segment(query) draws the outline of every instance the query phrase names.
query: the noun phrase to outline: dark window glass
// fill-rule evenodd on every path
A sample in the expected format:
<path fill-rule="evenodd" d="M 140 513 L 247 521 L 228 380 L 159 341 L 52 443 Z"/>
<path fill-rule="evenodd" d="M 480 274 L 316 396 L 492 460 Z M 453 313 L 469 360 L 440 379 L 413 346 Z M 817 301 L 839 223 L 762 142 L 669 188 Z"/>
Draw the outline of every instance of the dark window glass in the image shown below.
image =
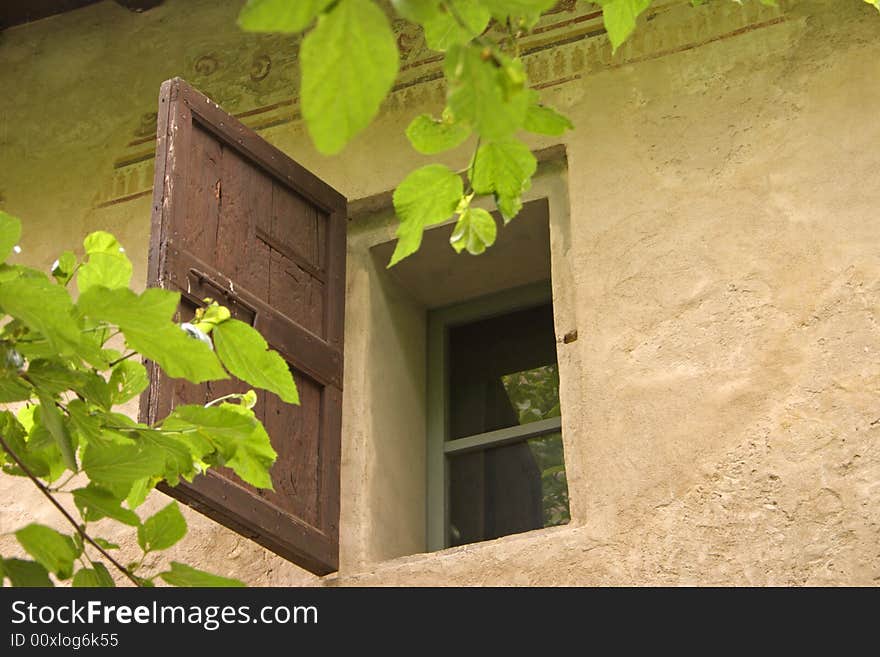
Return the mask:
<path fill-rule="evenodd" d="M 450 428 L 447 439 L 456 439 L 559 415 L 558 380 L 552 306 L 548 305 L 528 309 L 454 328 L 449 333 L 450 373 Z"/>
<path fill-rule="evenodd" d="M 569 519 L 568 489 L 565 473 L 561 434 L 555 433 L 514 444 L 453 456 L 450 460 L 450 545 L 454 546 L 566 523 Z"/>
<path fill-rule="evenodd" d="M 559 385 L 552 306 L 548 304 L 453 328 L 449 332 L 450 375 L 449 384 L 450 411 L 448 441 L 560 416 Z M 448 462 L 449 488 L 449 542 L 454 546 L 565 523 L 570 519 L 561 433 L 555 432 L 498 446 L 487 445 L 475 451 L 451 456 Z"/>

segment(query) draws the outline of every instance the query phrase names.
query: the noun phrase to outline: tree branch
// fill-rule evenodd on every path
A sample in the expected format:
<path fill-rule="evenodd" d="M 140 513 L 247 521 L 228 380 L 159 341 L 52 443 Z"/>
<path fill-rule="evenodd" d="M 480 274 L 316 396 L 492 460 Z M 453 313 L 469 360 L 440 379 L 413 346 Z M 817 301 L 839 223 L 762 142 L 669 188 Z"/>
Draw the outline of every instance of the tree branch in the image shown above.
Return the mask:
<path fill-rule="evenodd" d="M 124 361 L 134 356 L 138 355 L 139 352 L 133 351 L 108 363 L 108 367 L 112 367 L 111 368 L 119 363 Z"/>
<path fill-rule="evenodd" d="M 58 501 L 54 497 L 48 489 L 19 458 L 12 450 L 4 438 L 0 435 L 0 445 L 19 467 L 31 480 L 34 484 L 49 500 L 75 529 L 80 536 L 97 550 L 115 567 L 137 586 L 141 586 L 139 580 L 134 576 L 102 547 L 89 536 L 79 525 L 76 521 Z"/>

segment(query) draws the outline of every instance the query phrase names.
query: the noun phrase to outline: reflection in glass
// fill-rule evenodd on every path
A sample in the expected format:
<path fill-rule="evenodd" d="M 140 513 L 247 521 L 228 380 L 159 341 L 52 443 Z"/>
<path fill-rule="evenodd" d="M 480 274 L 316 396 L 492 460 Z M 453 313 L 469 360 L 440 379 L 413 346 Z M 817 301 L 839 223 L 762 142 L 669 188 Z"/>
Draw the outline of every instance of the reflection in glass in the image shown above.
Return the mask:
<path fill-rule="evenodd" d="M 508 400 L 518 416 L 518 424 L 523 424 L 560 416 L 559 399 L 559 386 L 558 367 L 554 364 L 540 367 L 530 370 L 501 376 L 501 380 Z"/>
<path fill-rule="evenodd" d="M 559 415 L 558 380 L 552 306 L 548 304 L 453 328 L 449 332 L 450 396 L 450 428 L 447 439 L 456 439 Z"/>
<path fill-rule="evenodd" d="M 450 545 L 458 545 L 566 523 L 570 518 L 561 434 L 554 433 L 518 443 L 450 457 Z"/>

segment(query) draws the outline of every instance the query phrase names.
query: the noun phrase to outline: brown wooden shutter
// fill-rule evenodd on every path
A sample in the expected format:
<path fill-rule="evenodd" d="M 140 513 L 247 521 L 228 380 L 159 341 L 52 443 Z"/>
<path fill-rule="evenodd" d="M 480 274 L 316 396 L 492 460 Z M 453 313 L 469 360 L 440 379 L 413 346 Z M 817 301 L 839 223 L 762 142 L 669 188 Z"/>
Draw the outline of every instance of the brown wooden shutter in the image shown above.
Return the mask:
<path fill-rule="evenodd" d="M 346 199 L 179 78 L 162 84 L 159 102 L 158 138 L 147 284 L 181 292 L 181 318 L 187 321 L 207 296 L 231 308 L 234 316 L 255 326 L 292 367 L 302 404 L 288 405 L 272 394 L 259 392 L 257 410 L 279 455 L 271 473 L 276 491 L 261 491 L 242 482 L 230 470 L 218 469 L 164 491 L 314 573 L 325 574 L 338 568 L 339 478 L 343 353 Z M 152 421 L 165 417 L 176 404 L 205 402 L 231 392 L 249 388 L 238 380 L 196 385 L 163 376 L 153 367 L 150 387 L 141 402 L 141 420 Z"/>

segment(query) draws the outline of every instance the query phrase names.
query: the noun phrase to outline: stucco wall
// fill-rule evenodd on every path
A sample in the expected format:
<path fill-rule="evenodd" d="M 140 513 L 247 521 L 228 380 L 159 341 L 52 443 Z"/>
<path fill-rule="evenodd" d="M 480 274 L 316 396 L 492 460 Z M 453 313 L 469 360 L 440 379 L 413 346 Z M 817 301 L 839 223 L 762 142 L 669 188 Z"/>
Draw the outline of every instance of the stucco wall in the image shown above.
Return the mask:
<path fill-rule="evenodd" d="M 349 255 L 346 348 L 345 394 L 341 572 L 323 584 L 876 584 L 880 579 L 880 367 L 877 313 L 880 300 L 880 191 L 873 181 L 880 168 L 877 69 L 880 53 L 880 21 L 869 5 L 853 0 L 787 2 L 783 11 L 717 0 L 695 11 L 682 2 L 659 3 L 653 21 L 613 59 L 603 36 L 587 36 L 529 56 L 530 73 L 545 86 L 545 98 L 571 115 L 578 129 L 566 136 L 569 207 L 550 223 L 557 333 L 577 328 L 578 341 L 559 347 L 566 454 L 573 524 L 426 555 L 395 557 L 417 549 L 424 514 L 414 497 L 399 518 L 383 516 L 383 504 L 419 484 L 419 451 L 403 438 L 419 422 L 420 360 L 397 361 L 388 371 L 394 383 L 412 383 L 402 393 L 370 366 L 420 349 L 419 312 L 382 282 L 363 248 L 394 229 L 388 218 L 352 222 Z M 233 112 L 260 110 L 247 117 L 271 141 L 354 200 L 391 189 L 408 170 L 428 160 L 410 150 L 399 127 L 416 112 L 436 108 L 443 91 L 437 82 L 414 84 L 395 92 L 377 123 L 339 156 L 325 159 L 312 149 L 296 116 L 291 38 L 238 34 L 234 25 L 237 3 L 167 0 L 162 7 L 138 16 L 107 2 L 0 34 L 0 205 L 25 219 L 24 260 L 43 266 L 95 227 L 117 232 L 134 259 L 137 280 L 143 284 L 149 217 L 149 123 L 160 81 L 175 74 L 185 76 Z M 263 586 L 323 582 L 192 512 L 190 532 L 173 557 Z M 23 483 L 3 477 L 0 533 L 33 518 L 52 524 L 54 516 Z M 467 163 L 464 149 L 441 158 L 457 168 Z M 1 537 L 0 552 L 15 551 L 8 537 Z M 397 457 L 406 474 L 387 470 Z M 559 140 L 533 139 L 535 149 Z M 166 502 L 157 493 L 150 508 Z"/>

